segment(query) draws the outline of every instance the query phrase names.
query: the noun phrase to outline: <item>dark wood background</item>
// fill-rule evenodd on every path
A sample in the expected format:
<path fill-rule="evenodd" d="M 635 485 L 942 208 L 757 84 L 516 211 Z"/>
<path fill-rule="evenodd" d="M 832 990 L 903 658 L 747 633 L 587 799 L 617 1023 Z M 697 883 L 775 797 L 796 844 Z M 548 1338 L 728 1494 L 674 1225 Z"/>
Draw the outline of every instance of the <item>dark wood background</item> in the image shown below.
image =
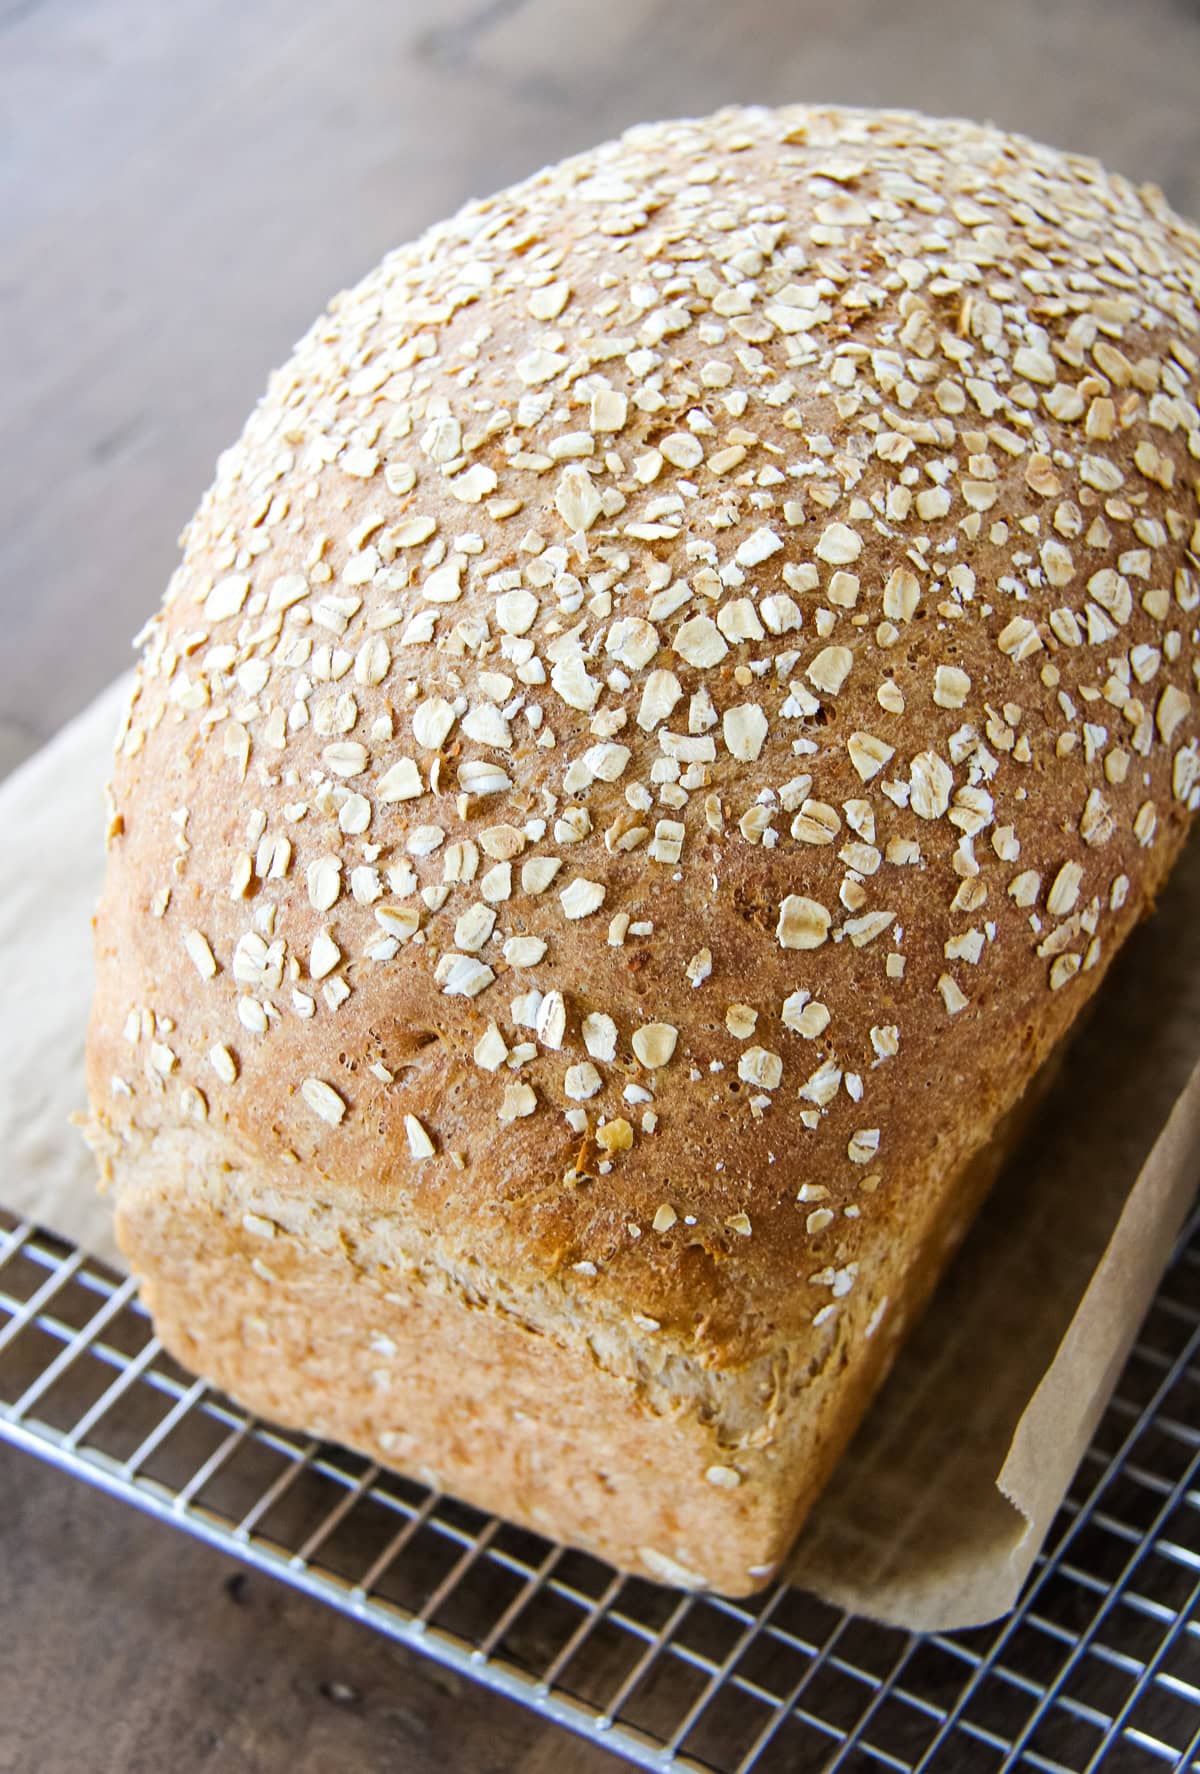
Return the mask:
<path fill-rule="evenodd" d="M 832 99 L 971 114 L 1100 156 L 1119 170 L 1160 183 L 1180 210 L 1200 214 L 1200 5 L 1190 0 L 696 0 L 0 0 L 0 698 L 0 772 L 42 741 L 128 659 L 128 642 L 166 582 L 179 529 L 266 377 L 328 296 L 425 223 L 474 196 L 644 117 L 702 111 L 732 100 Z M 616 1759 L 257 1575 L 8 1449 L 0 1448 L 0 1762 L 2 1774 L 372 1773 L 376 1770 L 598 1774 Z"/>

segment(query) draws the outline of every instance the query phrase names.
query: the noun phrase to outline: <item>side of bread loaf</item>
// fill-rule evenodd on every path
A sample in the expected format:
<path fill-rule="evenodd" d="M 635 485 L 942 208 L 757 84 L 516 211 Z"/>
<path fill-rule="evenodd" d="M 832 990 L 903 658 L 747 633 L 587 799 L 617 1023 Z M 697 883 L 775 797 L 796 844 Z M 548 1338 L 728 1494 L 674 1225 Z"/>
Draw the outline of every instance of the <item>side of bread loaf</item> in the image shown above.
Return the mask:
<path fill-rule="evenodd" d="M 461 212 L 338 299 L 275 378 L 192 523 L 119 740 L 90 1053 L 93 1140 L 116 1194 L 118 1229 L 169 1348 L 247 1401 L 650 1574 L 744 1591 L 773 1570 L 974 1206 L 1004 1119 L 1074 1020 L 1172 862 L 1200 792 L 1196 721 L 1199 241 L 1154 194 L 1000 132 L 906 116 L 798 108 L 648 128 Z"/>

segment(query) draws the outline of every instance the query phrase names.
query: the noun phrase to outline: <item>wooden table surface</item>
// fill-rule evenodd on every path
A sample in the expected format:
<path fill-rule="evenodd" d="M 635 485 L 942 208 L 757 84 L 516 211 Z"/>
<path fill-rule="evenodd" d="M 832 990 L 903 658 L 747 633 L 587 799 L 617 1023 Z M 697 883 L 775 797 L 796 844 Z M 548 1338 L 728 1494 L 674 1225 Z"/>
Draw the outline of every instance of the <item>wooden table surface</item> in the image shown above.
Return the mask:
<path fill-rule="evenodd" d="M 396 243 L 461 202 L 644 117 L 703 111 L 730 100 L 832 99 L 973 114 L 1102 157 L 1119 170 L 1160 183 L 1177 208 L 1200 215 L 1200 10 L 1189 0 L 685 0 L 0 0 L 0 772 L 42 741 L 117 670 L 171 570 L 177 531 L 266 378 L 327 297 Z M 6 1448 L 0 1448 L 0 1774 L 172 1774 L 518 1770 L 598 1774 L 616 1759 L 341 1618 Z"/>

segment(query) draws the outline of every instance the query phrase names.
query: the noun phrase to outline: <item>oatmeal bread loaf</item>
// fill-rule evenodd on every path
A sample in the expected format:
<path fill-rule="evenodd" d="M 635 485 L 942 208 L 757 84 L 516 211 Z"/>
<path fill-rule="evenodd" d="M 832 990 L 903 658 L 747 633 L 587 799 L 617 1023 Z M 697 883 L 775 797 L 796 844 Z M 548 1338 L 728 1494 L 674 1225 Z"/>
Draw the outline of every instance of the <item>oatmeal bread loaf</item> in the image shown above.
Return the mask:
<path fill-rule="evenodd" d="M 1151 190 L 997 130 L 903 114 L 797 107 L 646 127 L 461 211 L 337 298 L 277 374 L 191 522 L 117 745 L 90 1050 L 91 1131 L 125 1248 L 167 1347 L 241 1400 L 645 1575 L 746 1593 L 771 1576 L 973 1209 L 1008 1117 L 1155 896 L 1200 796 L 1197 708 L 1200 238 Z"/>

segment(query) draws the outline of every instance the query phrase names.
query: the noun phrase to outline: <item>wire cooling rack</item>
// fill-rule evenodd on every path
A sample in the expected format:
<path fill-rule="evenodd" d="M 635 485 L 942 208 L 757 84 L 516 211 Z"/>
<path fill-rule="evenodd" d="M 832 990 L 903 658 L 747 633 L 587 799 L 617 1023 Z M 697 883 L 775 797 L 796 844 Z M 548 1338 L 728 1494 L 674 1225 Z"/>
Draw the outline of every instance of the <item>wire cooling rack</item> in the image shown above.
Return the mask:
<path fill-rule="evenodd" d="M 860 1774 L 877 1769 L 964 1774 L 1031 1768 L 1052 1774 L 1200 1768 L 1200 1209 L 1186 1230 L 1119 1385 L 1016 1612 L 1002 1623 L 966 1633 L 917 1635 L 882 1628 L 781 1585 L 746 1603 L 674 1592 L 634 1579 L 332 1447 L 264 1424 L 183 1371 L 161 1348 L 129 1282 L 39 1229 L 0 1214 L 0 1436 L 316 1596 L 649 1768 L 736 1774 Z"/>

